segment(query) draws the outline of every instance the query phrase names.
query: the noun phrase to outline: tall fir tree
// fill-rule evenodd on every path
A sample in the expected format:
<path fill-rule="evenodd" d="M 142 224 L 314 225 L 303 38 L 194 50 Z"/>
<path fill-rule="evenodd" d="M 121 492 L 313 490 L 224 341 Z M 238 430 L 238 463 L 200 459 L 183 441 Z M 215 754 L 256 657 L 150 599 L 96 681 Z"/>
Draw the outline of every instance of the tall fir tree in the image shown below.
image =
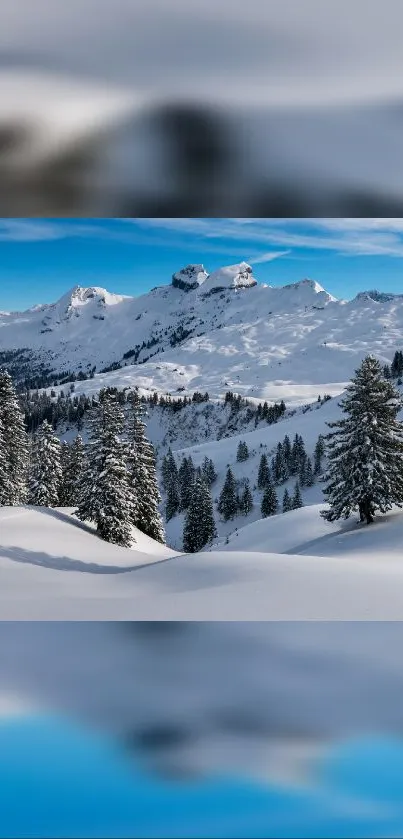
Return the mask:
<path fill-rule="evenodd" d="M 340 405 L 344 416 L 337 422 L 327 423 L 332 430 L 327 437 L 328 471 L 324 478 L 326 485 L 324 494 L 330 508 L 321 512 L 322 516 L 329 521 L 347 518 L 358 509 L 361 522 L 372 523 L 376 512 L 386 513 L 394 505 L 403 506 L 403 425 L 396 419 L 402 404 L 401 397 L 391 381 L 387 381 L 383 376 L 381 366 L 374 356 L 367 356 L 352 380 Z"/>
<path fill-rule="evenodd" d="M 278 510 L 278 500 L 276 492 L 274 487 L 272 483 L 266 487 L 263 496 L 261 506 L 261 511 L 262 519 L 277 514 Z"/>
<path fill-rule="evenodd" d="M 325 438 L 323 435 L 319 435 L 317 442 L 315 446 L 314 455 L 314 476 L 321 474 L 322 470 L 322 462 L 326 451 Z"/>
<path fill-rule="evenodd" d="M 0 421 L 3 427 L 2 436 L 2 443 L 6 465 L 6 471 L 7 477 L 0 492 L 0 504 L 13 506 L 22 504 L 27 500 L 28 462 L 28 437 L 25 427 L 24 418 L 11 377 L 6 371 L 0 371 Z"/>
<path fill-rule="evenodd" d="M 315 481 L 312 463 L 312 459 L 308 457 L 305 462 L 304 477 L 304 485 L 308 487 L 312 487 L 314 485 Z"/>
<path fill-rule="evenodd" d="M 132 523 L 142 532 L 159 542 L 164 543 L 165 537 L 163 524 L 159 509 L 161 498 L 158 486 L 154 448 L 147 438 L 144 417 L 145 410 L 136 391 L 129 396 L 128 449 L 129 484 L 135 496 L 135 502 L 132 507 Z"/>
<path fill-rule="evenodd" d="M 246 461 L 249 457 L 249 452 L 248 447 L 245 441 L 240 441 L 238 446 L 237 453 L 237 460 L 238 462 L 242 462 Z"/>
<path fill-rule="evenodd" d="M 179 482 L 173 479 L 168 485 L 166 493 L 166 502 L 165 513 L 166 521 L 169 522 L 172 518 L 176 516 L 180 509 L 180 501 Z"/>
<path fill-rule="evenodd" d="M 273 472 L 274 482 L 277 484 L 282 484 L 288 479 L 289 475 L 289 471 L 283 447 L 283 445 L 280 441 L 277 446 L 276 454 L 274 460 L 274 468 Z"/>
<path fill-rule="evenodd" d="M 291 508 L 294 510 L 304 507 L 302 498 L 300 484 L 298 480 L 295 485 L 294 492 L 291 501 Z"/>
<path fill-rule="evenodd" d="M 267 454 L 262 454 L 259 465 L 258 476 L 258 480 L 257 485 L 259 490 L 264 490 L 271 482 L 271 478 L 270 469 L 267 458 Z"/>
<path fill-rule="evenodd" d="M 64 442 L 61 444 L 61 458 L 62 476 L 60 492 L 60 506 L 69 507 L 79 505 L 81 498 L 81 487 L 82 477 L 85 471 L 85 447 L 81 435 L 77 435 L 71 446 Z"/>
<path fill-rule="evenodd" d="M 62 476 L 61 461 L 61 447 L 60 442 L 48 421 L 44 420 L 34 437 L 32 445 L 30 472 L 29 503 L 36 506 L 55 507 L 59 505 L 60 489 Z"/>
<path fill-rule="evenodd" d="M 181 504 L 181 511 L 186 510 L 189 506 L 192 494 L 192 490 L 195 479 L 195 468 L 191 456 L 183 458 L 179 471 L 180 492 Z"/>
<path fill-rule="evenodd" d="M 228 467 L 225 482 L 219 498 L 218 510 L 224 521 L 228 521 L 236 516 L 238 510 L 237 487 L 235 478 L 230 467 Z"/>
<path fill-rule="evenodd" d="M 292 448 L 290 439 L 288 435 L 285 435 L 283 443 L 283 450 L 284 458 L 289 472 L 291 465 L 291 460 Z"/>
<path fill-rule="evenodd" d="M 283 513 L 289 512 L 292 508 L 292 500 L 287 489 L 287 487 L 284 492 L 283 498 L 283 502 L 282 507 Z"/>
<path fill-rule="evenodd" d="M 8 506 L 13 493 L 13 489 L 10 476 L 9 463 L 7 455 L 7 450 L 5 440 L 5 435 L 2 421 L 0 418 L 0 506 Z"/>
<path fill-rule="evenodd" d="M 202 550 L 206 545 L 211 544 L 217 535 L 214 517 L 213 506 L 210 490 L 206 482 L 201 476 L 197 476 L 192 489 L 191 499 L 185 519 L 183 537 L 183 548 L 186 553 L 193 553 Z"/>
<path fill-rule="evenodd" d="M 205 456 L 202 466 L 202 470 L 203 476 L 205 480 L 210 487 L 213 485 L 217 478 L 217 473 L 212 459 Z"/>
<path fill-rule="evenodd" d="M 124 425 L 124 413 L 114 394 L 105 392 L 92 413 L 89 422 L 89 443 L 87 447 L 87 459 L 80 490 L 80 501 L 76 514 L 81 521 L 93 521 L 101 538 L 115 544 L 128 547 L 134 541 L 131 526 L 137 506 L 137 499 L 133 484 L 129 479 L 126 463 L 127 447 L 123 441 Z"/>
<path fill-rule="evenodd" d="M 247 482 L 241 495 L 240 500 L 240 511 L 244 516 L 248 516 L 252 512 L 253 508 L 253 499 L 249 484 L 249 482 Z"/>

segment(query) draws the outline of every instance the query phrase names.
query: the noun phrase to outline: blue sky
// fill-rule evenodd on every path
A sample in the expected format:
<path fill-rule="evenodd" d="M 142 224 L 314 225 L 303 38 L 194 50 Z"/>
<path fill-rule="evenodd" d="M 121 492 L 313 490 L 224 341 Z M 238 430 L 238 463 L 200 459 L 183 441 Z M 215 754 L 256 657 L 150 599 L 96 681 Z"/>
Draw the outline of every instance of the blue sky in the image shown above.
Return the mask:
<path fill-rule="evenodd" d="M 349 298 L 361 290 L 372 288 L 403 293 L 403 219 L 236 219 L 187 218 L 177 219 L 0 219 L 0 310 L 20 309 L 42 302 L 52 302 L 74 285 L 99 285 L 115 292 L 138 295 L 157 285 L 168 283 L 173 272 L 190 262 L 203 262 L 208 271 L 242 260 L 250 262 L 259 281 L 275 285 L 298 281 L 306 277 L 316 280 L 336 296 Z"/>

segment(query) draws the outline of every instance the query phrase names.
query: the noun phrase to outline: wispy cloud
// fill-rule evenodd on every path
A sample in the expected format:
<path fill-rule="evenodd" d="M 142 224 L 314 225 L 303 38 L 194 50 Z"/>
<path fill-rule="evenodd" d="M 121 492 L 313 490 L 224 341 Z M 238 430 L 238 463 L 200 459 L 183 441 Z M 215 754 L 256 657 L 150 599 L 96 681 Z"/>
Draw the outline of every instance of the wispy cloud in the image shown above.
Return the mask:
<path fill-rule="evenodd" d="M 141 218 L 137 219 L 74 219 L 66 221 L 53 219 L 0 219 L 0 242 L 35 242 L 74 238 L 106 238 L 123 242 L 147 242 L 159 246 L 182 246 L 184 250 L 197 249 L 201 244 L 206 250 L 243 256 L 249 252 L 254 254 L 247 260 L 253 264 L 262 264 L 290 255 L 297 257 L 312 251 L 331 252 L 344 255 L 403 257 L 403 219 L 395 218 L 350 219 L 346 218 L 297 219 L 205 218 Z"/>
<path fill-rule="evenodd" d="M 341 255 L 353 255 L 368 256 L 381 255 L 395 257 L 403 257 L 403 219 L 267 219 L 223 218 L 217 219 L 208 218 L 204 219 L 145 219 L 127 220 L 143 229 L 158 229 L 202 238 L 208 241 L 220 239 L 225 240 L 236 240 L 238 244 L 251 245 L 255 243 L 275 248 L 284 248 L 290 251 L 318 250 L 335 252 Z M 263 253 L 255 257 L 254 262 L 265 262 L 272 252 L 265 249 Z M 283 256 L 285 251 L 279 251 Z"/>
<path fill-rule="evenodd" d="M 289 249 L 284 251 L 272 251 L 255 256 L 249 257 L 246 261 L 251 265 L 255 265 L 267 263 L 286 256 L 292 252 Z"/>

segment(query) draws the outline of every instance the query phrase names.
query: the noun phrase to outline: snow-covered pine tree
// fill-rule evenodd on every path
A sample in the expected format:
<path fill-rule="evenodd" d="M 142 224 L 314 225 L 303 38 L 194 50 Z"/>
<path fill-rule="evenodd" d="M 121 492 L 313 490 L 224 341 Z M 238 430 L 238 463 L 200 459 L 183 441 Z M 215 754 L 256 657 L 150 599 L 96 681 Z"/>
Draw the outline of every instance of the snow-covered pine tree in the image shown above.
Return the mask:
<path fill-rule="evenodd" d="M 179 483 L 173 479 L 169 482 L 166 493 L 166 502 L 165 513 L 166 521 L 169 522 L 178 512 L 180 508 L 180 502 Z"/>
<path fill-rule="evenodd" d="M 4 430 L 2 421 L 0 418 L 0 506 L 8 506 L 10 498 L 12 497 L 13 490 L 9 472 L 9 464 L 6 447 Z"/>
<path fill-rule="evenodd" d="M 171 448 L 170 447 L 165 457 L 164 457 L 162 465 L 162 485 L 165 492 L 167 492 L 169 486 L 173 481 L 177 483 L 179 482 L 178 471 L 175 459 Z"/>
<path fill-rule="evenodd" d="M 53 507 L 58 506 L 62 475 L 61 462 L 61 447 L 60 442 L 48 421 L 44 420 L 35 435 L 33 441 L 31 455 L 29 490 L 29 503 L 36 506 Z"/>
<path fill-rule="evenodd" d="M 261 512 L 262 518 L 268 517 L 274 515 L 278 512 L 278 499 L 274 487 L 271 482 L 266 488 L 263 495 L 261 506 Z"/>
<path fill-rule="evenodd" d="M 124 429 L 124 414 L 115 394 L 106 391 L 91 414 L 89 421 L 89 443 L 87 447 L 86 466 L 80 488 L 80 501 L 76 514 L 81 520 L 94 522 L 101 538 L 108 542 L 128 547 L 134 540 L 131 527 L 137 500 L 133 485 L 129 478 L 126 466 L 127 446 L 122 440 Z"/>
<path fill-rule="evenodd" d="M 10 376 L 6 371 L 0 371 L 0 418 L 3 428 L 2 437 L 8 478 L 1 492 L 1 504 L 14 506 L 24 503 L 27 497 L 28 463 L 28 436 L 25 428 L 24 417 L 19 405 L 18 398 Z"/>
<path fill-rule="evenodd" d="M 304 479 L 304 485 L 308 487 L 312 487 L 315 481 L 314 476 L 312 463 L 311 458 L 308 457 L 305 462 Z"/>
<path fill-rule="evenodd" d="M 290 439 L 288 435 L 285 435 L 283 443 L 283 449 L 284 459 L 286 463 L 289 472 L 291 466 L 291 462 L 292 448 Z"/>
<path fill-rule="evenodd" d="M 210 490 L 205 480 L 198 475 L 193 486 L 191 500 L 187 512 L 184 525 L 183 540 L 183 548 L 186 553 L 193 553 L 202 550 L 206 545 L 211 544 L 214 539 L 217 535 L 215 524 L 212 499 Z"/>
<path fill-rule="evenodd" d="M 249 484 L 249 482 L 247 482 L 240 498 L 240 510 L 244 516 L 248 516 L 253 509 L 253 499 Z"/>
<path fill-rule="evenodd" d="M 298 480 L 295 485 L 294 492 L 291 501 L 291 509 L 295 510 L 304 507 L 302 498 L 300 484 Z"/>
<path fill-rule="evenodd" d="M 291 458 L 291 462 L 290 475 L 296 475 L 300 472 L 301 465 L 306 455 L 304 442 L 302 436 L 297 433 L 295 436 L 292 447 Z"/>
<path fill-rule="evenodd" d="M 266 454 L 262 454 L 260 461 L 258 473 L 258 481 L 257 485 L 259 490 L 265 489 L 271 482 L 271 475 L 269 466 Z"/>
<path fill-rule="evenodd" d="M 166 522 L 170 521 L 178 512 L 180 508 L 180 490 L 178 469 L 171 449 L 171 447 L 163 461 L 162 470 L 162 477 L 163 485 L 166 495 Z"/>
<path fill-rule="evenodd" d="M 329 504 L 329 509 L 322 511 L 322 516 L 329 521 L 347 518 L 358 509 L 361 521 L 371 524 L 377 511 L 385 513 L 394 505 L 403 506 L 403 425 L 396 419 L 402 404 L 401 397 L 392 382 L 384 379 L 380 364 L 374 356 L 368 356 L 363 361 L 347 389 L 346 393 L 340 404 L 344 416 L 337 422 L 327 423 L 332 430 L 327 437 L 328 471 L 324 478 L 326 485 L 324 494 Z"/>
<path fill-rule="evenodd" d="M 228 467 L 225 482 L 219 498 L 218 510 L 224 521 L 228 521 L 236 516 L 238 508 L 237 491 L 237 487 L 234 475 L 230 467 Z"/>
<path fill-rule="evenodd" d="M 164 529 L 159 509 L 159 505 L 161 501 L 158 485 L 154 450 L 146 435 L 146 427 L 143 419 L 145 411 L 137 392 L 133 391 L 129 396 L 128 451 L 129 482 L 135 501 L 132 507 L 132 523 L 142 532 L 159 542 L 164 543 L 165 539 Z"/>
<path fill-rule="evenodd" d="M 237 460 L 238 462 L 242 462 L 246 461 L 249 457 L 249 451 L 247 445 L 245 441 L 240 441 L 238 446 L 237 453 Z"/>
<path fill-rule="evenodd" d="M 284 452 L 283 445 L 280 441 L 278 444 L 274 461 L 274 471 L 273 475 L 275 484 L 282 484 L 287 480 L 289 476 L 289 472 Z"/>
<path fill-rule="evenodd" d="M 195 479 L 195 468 L 191 456 L 183 458 L 179 471 L 180 492 L 181 502 L 181 510 L 186 510 L 189 506 L 192 494 L 192 490 Z"/>
<path fill-rule="evenodd" d="M 75 506 L 80 503 L 80 497 L 82 477 L 85 471 L 85 447 L 81 436 L 77 435 L 72 444 L 62 443 L 61 448 L 61 459 L 62 475 L 59 504 L 66 507 Z"/>
<path fill-rule="evenodd" d="M 205 456 L 202 466 L 202 470 L 203 476 L 208 485 L 211 487 L 216 480 L 217 476 L 216 470 L 212 459 Z"/>
<path fill-rule="evenodd" d="M 283 497 L 283 502 L 282 507 L 283 513 L 289 512 L 292 508 L 292 500 L 287 489 L 285 489 Z"/>
<path fill-rule="evenodd" d="M 62 507 L 66 507 L 70 506 L 71 495 L 70 476 L 70 464 L 71 446 L 66 441 L 62 441 L 60 451 L 61 477 L 59 492 L 59 505 Z"/>
<path fill-rule="evenodd" d="M 314 476 L 321 474 L 322 470 L 322 461 L 324 457 L 326 450 L 325 440 L 324 435 L 320 434 L 317 441 L 314 452 Z"/>

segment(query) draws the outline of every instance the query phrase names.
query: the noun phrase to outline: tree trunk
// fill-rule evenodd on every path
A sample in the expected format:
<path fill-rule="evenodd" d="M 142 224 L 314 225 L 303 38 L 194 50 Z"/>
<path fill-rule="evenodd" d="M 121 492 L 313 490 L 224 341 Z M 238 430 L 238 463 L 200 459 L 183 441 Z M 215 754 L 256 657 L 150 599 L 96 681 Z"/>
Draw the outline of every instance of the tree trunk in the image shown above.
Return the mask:
<path fill-rule="evenodd" d="M 372 510 L 372 505 L 370 499 L 366 499 L 363 503 L 363 510 L 367 525 L 374 522 L 374 518 Z"/>

